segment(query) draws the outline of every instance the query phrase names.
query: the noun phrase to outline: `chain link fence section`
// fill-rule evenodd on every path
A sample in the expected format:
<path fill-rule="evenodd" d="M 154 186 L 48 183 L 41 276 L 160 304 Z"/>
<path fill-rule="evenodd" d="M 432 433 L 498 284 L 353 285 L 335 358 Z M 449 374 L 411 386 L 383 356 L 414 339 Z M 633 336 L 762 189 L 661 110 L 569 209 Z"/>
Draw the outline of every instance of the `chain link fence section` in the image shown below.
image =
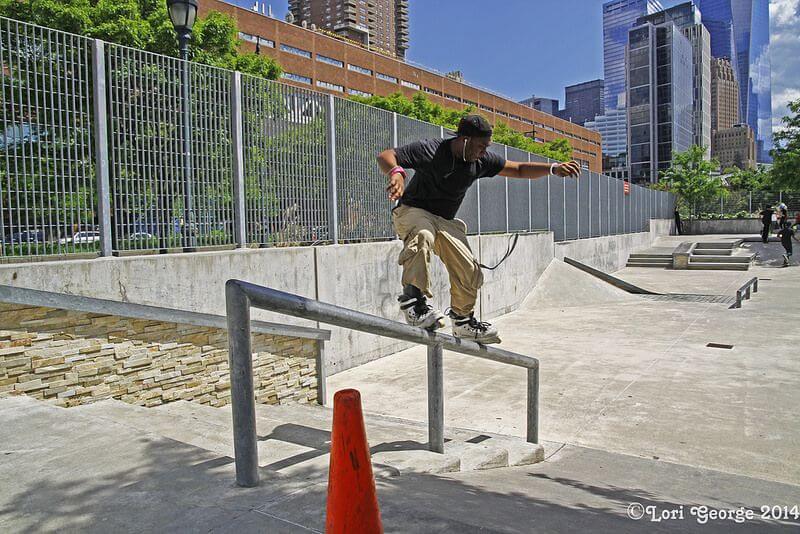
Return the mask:
<path fill-rule="evenodd" d="M 99 235 L 97 231 L 92 122 L 92 40 L 78 36 L 0 17 L 0 62 L 2 66 L 2 127 L 0 137 L 0 256 L 15 257 L 81 253 L 95 255 L 99 253 Z"/>
<path fill-rule="evenodd" d="M 326 126 L 329 119 L 327 95 L 247 75 L 242 75 L 242 117 L 244 164 L 245 243 L 249 246 L 286 246 L 315 243 L 330 240 L 327 154 L 328 144 Z"/>
<path fill-rule="evenodd" d="M 339 227 L 339 238 L 343 241 L 361 241 L 392 238 L 395 234 L 391 220 L 391 204 L 386 193 L 386 178 L 381 172 L 376 162 L 376 155 L 393 145 L 393 113 L 342 99 L 335 99 L 336 162 L 336 185 L 338 201 Z"/>

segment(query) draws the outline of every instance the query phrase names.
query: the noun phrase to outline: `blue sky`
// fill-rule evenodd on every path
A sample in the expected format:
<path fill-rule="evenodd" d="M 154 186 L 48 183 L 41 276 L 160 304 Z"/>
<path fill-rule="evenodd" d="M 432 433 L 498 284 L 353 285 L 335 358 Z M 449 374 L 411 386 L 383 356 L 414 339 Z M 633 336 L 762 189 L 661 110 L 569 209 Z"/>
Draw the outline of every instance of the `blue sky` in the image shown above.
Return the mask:
<path fill-rule="evenodd" d="M 461 70 L 467 81 L 519 100 L 533 95 L 558 98 L 563 107 L 564 86 L 603 77 L 602 40 L 602 0 L 409 0 L 410 28 L 410 48 L 406 56 L 410 61 L 440 71 Z M 779 126 L 780 117 L 786 113 L 786 101 L 800 97 L 800 0 L 771 0 L 771 53 L 774 126 Z M 273 13 L 282 19 L 288 8 L 285 0 L 272 1 Z M 677 4 L 681 0 L 661 0 L 665 8 Z M 242 5 L 252 6 L 252 0 L 231 0 Z"/>

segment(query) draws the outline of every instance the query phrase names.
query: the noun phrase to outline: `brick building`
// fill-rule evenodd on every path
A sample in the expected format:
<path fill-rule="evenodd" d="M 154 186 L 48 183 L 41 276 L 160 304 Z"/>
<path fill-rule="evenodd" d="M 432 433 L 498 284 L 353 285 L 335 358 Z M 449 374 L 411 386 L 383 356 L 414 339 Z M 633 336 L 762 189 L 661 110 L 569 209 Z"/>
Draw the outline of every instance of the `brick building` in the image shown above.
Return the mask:
<path fill-rule="evenodd" d="M 713 58 L 712 62 L 711 93 L 711 115 L 712 132 L 731 128 L 740 122 L 739 117 L 739 86 L 730 60 L 725 58 Z"/>
<path fill-rule="evenodd" d="M 573 149 L 573 157 L 587 165 L 593 172 L 601 172 L 602 167 L 600 134 L 484 90 L 421 67 L 414 66 L 390 56 L 366 49 L 364 44 L 330 33 L 323 33 L 265 16 L 253 11 L 217 0 L 200 0 L 199 9 L 201 17 L 213 10 L 228 14 L 236 20 L 245 49 L 254 50 L 258 42 L 260 52 L 275 58 L 285 70 L 284 82 L 345 97 L 349 95 L 388 95 L 399 91 L 410 98 L 418 91 L 424 91 L 432 102 L 454 109 L 462 109 L 467 105 L 472 105 L 492 123 L 502 121 L 538 142 L 547 142 L 562 138 L 568 139 Z"/>
<path fill-rule="evenodd" d="M 289 7 L 294 19 L 294 23 L 300 25 L 304 23 L 328 30 L 379 49 L 403 60 L 408 44 L 408 0 L 289 0 Z"/>

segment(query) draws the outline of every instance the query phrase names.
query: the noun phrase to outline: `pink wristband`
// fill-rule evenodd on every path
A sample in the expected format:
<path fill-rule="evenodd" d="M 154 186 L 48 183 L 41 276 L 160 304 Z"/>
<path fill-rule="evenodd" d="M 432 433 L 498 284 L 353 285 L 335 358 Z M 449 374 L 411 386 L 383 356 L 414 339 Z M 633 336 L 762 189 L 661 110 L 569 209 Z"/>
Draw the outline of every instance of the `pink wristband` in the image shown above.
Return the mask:
<path fill-rule="evenodd" d="M 404 179 L 407 178 L 407 174 L 403 168 L 399 166 L 395 166 L 389 171 L 388 175 L 391 176 L 394 174 L 398 173 L 402 175 L 403 175 Z"/>

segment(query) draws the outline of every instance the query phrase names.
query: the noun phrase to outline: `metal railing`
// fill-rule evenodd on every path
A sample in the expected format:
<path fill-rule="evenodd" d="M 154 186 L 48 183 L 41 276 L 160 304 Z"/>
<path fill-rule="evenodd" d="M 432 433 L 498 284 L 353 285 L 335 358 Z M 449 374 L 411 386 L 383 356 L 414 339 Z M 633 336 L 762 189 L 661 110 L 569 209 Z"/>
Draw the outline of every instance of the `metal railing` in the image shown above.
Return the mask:
<path fill-rule="evenodd" d="M 429 450 L 444 453 L 444 412 L 442 355 L 445 349 L 497 362 L 527 368 L 527 420 L 526 440 L 531 443 L 538 443 L 539 360 L 529 357 L 444 334 L 436 333 L 383 318 L 237 280 L 228 280 L 226 284 L 226 309 L 228 329 L 232 412 L 233 418 L 234 447 L 237 485 L 248 487 L 258 486 L 258 459 L 251 343 L 250 338 L 250 308 L 253 307 L 400 340 L 427 345 L 428 411 Z M 321 392 L 324 398 L 326 377 L 323 369 L 318 369 Z"/>
<path fill-rule="evenodd" d="M 736 291 L 736 302 L 730 307 L 738 309 L 742 307 L 743 300 L 749 300 L 751 297 L 751 287 L 754 294 L 758 292 L 758 277 L 754 277 L 749 280 L 742 286 Z"/>
<path fill-rule="evenodd" d="M 685 213 L 697 218 L 710 219 L 735 218 L 754 218 L 759 216 L 759 212 L 763 209 L 777 206 L 783 202 L 786 206 L 792 219 L 796 213 L 800 213 L 800 192 L 760 191 L 732 191 L 727 194 L 711 200 L 696 203 L 692 206 L 685 207 L 691 213 Z"/>
<path fill-rule="evenodd" d="M 151 251 L 184 251 L 214 247 L 256 247 L 389 240 L 395 238 L 384 181 L 374 158 L 381 150 L 426 138 L 451 135 L 444 128 L 341 98 L 244 74 L 96 40 L 0 17 L 0 118 L 0 258 L 76 254 L 100 256 Z M 457 216 L 465 221 L 471 234 L 552 231 L 557 241 L 644 231 L 650 218 L 673 218 L 673 195 L 632 185 L 627 196 L 620 180 L 585 170 L 579 179 L 545 178 L 534 181 L 498 177 L 482 179 L 470 189 Z M 547 158 L 496 143 L 490 150 L 512 160 L 548 162 Z M 184 75 L 190 88 L 183 92 Z"/>

